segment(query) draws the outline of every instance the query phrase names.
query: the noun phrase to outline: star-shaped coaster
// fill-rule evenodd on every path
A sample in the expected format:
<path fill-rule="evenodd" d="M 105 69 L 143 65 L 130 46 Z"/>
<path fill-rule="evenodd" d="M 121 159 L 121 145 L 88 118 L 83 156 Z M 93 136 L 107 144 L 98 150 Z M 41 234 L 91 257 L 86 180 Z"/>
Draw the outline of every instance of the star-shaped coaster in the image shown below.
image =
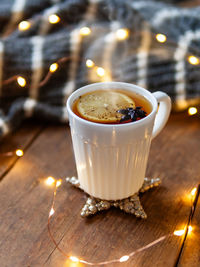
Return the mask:
<path fill-rule="evenodd" d="M 112 201 L 104 200 L 97 198 L 96 198 L 89 196 L 83 208 L 82 207 L 81 216 L 83 217 L 87 217 L 91 215 L 93 215 L 100 211 L 104 210 L 108 210 L 109 208 L 113 206 L 114 207 L 119 208 L 127 213 L 134 214 L 136 217 L 145 219 L 148 217 L 147 216 L 140 202 L 139 195 L 140 191 L 142 193 L 150 189 L 151 188 L 158 186 L 161 182 L 160 178 L 151 179 L 149 178 L 145 178 L 142 186 L 138 193 L 136 193 L 132 196 L 121 200 Z M 66 180 L 68 182 L 74 186 L 79 188 L 81 189 L 79 181 L 76 177 L 67 177 Z"/>

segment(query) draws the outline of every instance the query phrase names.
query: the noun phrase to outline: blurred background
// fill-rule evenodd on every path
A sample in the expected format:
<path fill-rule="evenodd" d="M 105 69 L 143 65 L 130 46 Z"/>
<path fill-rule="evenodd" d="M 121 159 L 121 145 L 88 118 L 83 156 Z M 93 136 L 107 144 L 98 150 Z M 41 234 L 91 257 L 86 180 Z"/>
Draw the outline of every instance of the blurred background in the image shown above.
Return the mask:
<path fill-rule="evenodd" d="M 93 82 L 110 81 L 122 81 L 137 84 L 153 92 L 160 90 L 166 92 L 172 99 L 174 112 L 186 111 L 199 116 L 200 89 L 200 1 L 162 0 L 86 0 L 1 0 L 0 7 L 0 31 L 1 35 L 0 42 L 0 138 L 15 130 L 26 118 L 34 118 L 45 121 L 67 123 L 68 120 L 65 105 L 68 96 L 79 87 Z"/>

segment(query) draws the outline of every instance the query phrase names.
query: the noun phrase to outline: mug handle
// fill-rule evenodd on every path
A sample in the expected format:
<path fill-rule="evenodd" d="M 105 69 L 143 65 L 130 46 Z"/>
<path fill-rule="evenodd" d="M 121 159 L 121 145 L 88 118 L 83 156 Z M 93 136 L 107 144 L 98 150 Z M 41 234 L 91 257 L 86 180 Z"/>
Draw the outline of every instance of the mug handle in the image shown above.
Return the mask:
<path fill-rule="evenodd" d="M 156 137 L 164 127 L 169 117 L 171 109 L 171 100 L 169 96 L 166 93 L 159 91 L 155 92 L 154 91 L 153 95 L 156 99 L 159 104 L 159 106 L 155 119 L 154 126 L 152 134 L 152 139 Z"/>

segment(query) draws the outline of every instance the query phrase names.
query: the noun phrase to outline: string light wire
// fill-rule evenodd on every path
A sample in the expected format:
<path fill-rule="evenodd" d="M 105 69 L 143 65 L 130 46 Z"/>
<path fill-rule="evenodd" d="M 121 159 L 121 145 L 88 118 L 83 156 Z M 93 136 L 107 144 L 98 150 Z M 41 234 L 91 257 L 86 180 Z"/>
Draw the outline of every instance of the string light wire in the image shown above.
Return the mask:
<path fill-rule="evenodd" d="M 5 156 L 11 156 L 15 155 L 19 157 L 21 157 L 25 154 L 24 153 L 22 149 L 18 149 L 14 151 L 4 152 L 6 153 L 0 153 L 0 155 Z"/>
<path fill-rule="evenodd" d="M 70 255 L 69 255 L 62 250 L 59 246 L 54 237 L 51 231 L 50 224 L 51 217 L 53 216 L 55 212 L 55 207 L 54 209 L 56 199 L 57 189 L 62 183 L 62 179 L 56 179 L 50 176 L 45 180 L 45 182 L 48 186 L 53 185 L 55 186 L 53 194 L 52 202 L 49 214 L 48 221 L 48 230 L 50 237 L 52 241 L 56 247 L 65 257 L 73 262 L 78 262 L 86 264 L 92 266 L 96 266 L 107 265 L 113 263 L 121 263 L 127 261 L 133 256 L 137 253 L 141 252 L 161 242 L 168 237 L 175 235 L 176 236 L 184 236 L 183 239 L 180 251 L 177 258 L 176 263 L 179 261 L 187 235 L 191 233 L 193 229 L 192 224 L 192 219 L 194 215 L 197 204 L 198 199 L 200 195 L 200 184 L 198 184 L 198 186 L 193 188 L 190 193 L 191 199 L 191 205 L 190 212 L 187 224 L 184 230 L 177 230 L 172 233 L 174 234 L 169 234 L 161 237 L 150 243 L 134 251 L 127 255 L 124 255 L 120 258 L 96 263 L 90 262 L 82 259 L 78 259 L 77 257 Z M 15 154 L 17 155 L 16 151 L 20 151 L 20 156 L 24 155 L 23 154 L 23 150 L 19 149 L 18 148 L 15 152 L 13 151 L 8 152 L 4 153 L 0 153 L 0 155 L 9 156 L 11 156 Z"/>
<path fill-rule="evenodd" d="M 49 71 L 48 72 L 44 78 L 39 84 L 39 87 L 45 85 L 50 78 L 53 73 L 58 69 L 59 63 L 69 60 L 70 57 L 62 57 L 56 62 L 50 65 Z M 9 79 L 3 81 L 2 84 L 4 85 L 8 84 L 17 79 L 18 84 L 22 87 L 26 86 L 26 81 L 24 77 L 19 77 L 21 76 L 14 75 L 13 77 L 7 78 Z M 157 41 L 161 43 L 167 41 L 169 46 L 171 44 L 175 45 L 174 44 L 171 40 L 167 40 L 167 39 L 166 35 L 159 33 L 157 33 L 155 37 L 156 37 Z M 129 30 L 125 28 L 123 29 L 118 29 L 118 34 L 121 38 L 121 39 L 117 41 L 125 40 L 129 35 Z M 190 54 L 186 59 L 189 63 L 194 64 L 194 60 L 196 65 L 200 65 L 200 59 L 195 56 Z M 57 23 L 61 20 L 59 16 L 55 14 L 51 14 L 49 17 L 50 23 Z M 87 35 L 91 34 L 91 30 L 89 27 L 85 26 L 80 29 L 80 35 Z M 106 75 L 105 74 L 105 70 L 104 69 L 100 67 L 96 67 L 96 71 L 97 75 L 101 78 Z M 88 68 L 95 67 L 91 59 L 88 64 L 86 61 L 86 65 Z M 23 21 L 22 20 L 21 25 L 27 24 L 28 26 L 29 21 Z"/>
<path fill-rule="evenodd" d="M 106 261 L 98 262 L 91 262 L 81 259 L 80 259 L 75 256 L 69 255 L 64 251 L 60 248 L 53 235 L 51 231 L 50 224 L 51 219 L 53 215 L 55 212 L 55 207 L 54 209 L 56 197 L 58 184 L 60 186 L 61 182 L 61 178 L 57 180 L 53 194 L 52 203 L 49 214 L 48 221 L 48 231 L 51 239 L 54 244 L 61 254 L 65 256 L 65 257 L 73 262 L 78 262 L 83 263 L 90 266 L 99 266 L 106 265 L 114 263 L 121 263 L 127 261 L 136 254 L 145 250 L 163 241 L 168 237 L 175 235 L 176 236 L 182 236 L 184 235 L 182 246 L 177 261 L 180 257 L 180 255 L 182 251 L 184 242 L 186 239 L 188 233 L 189 235 L 192 230 L 191 221 L 195 211 L 195 209 L 200 192 L 200 183 L 198 186 L 194 201 L 192 201 L 191 209 L 190 214 L 186 228 L 184 230 L 174 231 L 174 233 L 163 236 L 148 244 L 128 254 L 116 259 Z"/>
<path fill-rule="evenodd" d="M 59 65 L 69 60 L 71 58 L 69 57 L 63 57 L 58 60 L 58 61 L 50 65 L 49 70 L 47 74 L 44 78 L 39 84 L 39 88 L 40 87 L 46 84 L 56 70 L 58 69 Z M 54 64 L 54 71 L 52 71 L 52 65 Z"/>
<path fill-rule="evenodd" d="M 191 227 L 192 221 L 192 219 L 194 215 L 197 204 L 198 199 L 200 195 L 200 184 L 198 184 L 197 190 L 192 194 L 193 189 L 190 194 L 191 194 L 192 197 L 192 198 L 191 198 L 192 204 L 190 209 L 190 213 L 188 219 L 188 221 L 186 227 L 185 234 L 183 239 L 181 248 L 177 257 L 177 258 L 176 262 L 174 266 L 178 266 L 178 263 L 181 256 L 186 239 L 188 234 L 190 234 L 192 230 L 192 225 Z M 193 199 L 192 199 L 193 197 L 195 198 Z"/>

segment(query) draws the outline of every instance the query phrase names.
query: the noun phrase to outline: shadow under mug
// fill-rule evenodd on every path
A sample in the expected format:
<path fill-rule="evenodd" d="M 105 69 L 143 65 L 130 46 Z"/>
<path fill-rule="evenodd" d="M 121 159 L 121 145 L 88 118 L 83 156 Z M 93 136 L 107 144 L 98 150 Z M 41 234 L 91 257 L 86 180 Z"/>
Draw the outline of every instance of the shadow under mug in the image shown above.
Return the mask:
<path fill-rule="evenodd" d="M 168 95 L 163 92 L 159 92 L 151 93 L 145 89 L 135 85 L 121 82 L 103 82 L 88 85 L 81 88 L 72 93 L 68 99 L 67 104 L 67 109 L 68 113 L 75 159 L 80 186 L 85 192 L 94 197 L 107 200 L 117 200 L 126 198 L 139 191 L 144 181 L 149 152 L 151 141 L 163 128 L 167 121 L 171 110 L 171 101 Z M 83 94 L 101 89 L 108 90 L 117 89 L 134 93 L 143 97 L 151 104 L 152 108 L 151 112 L 144 118 L 138 121 L 124 124 L 104 124 L 88 121 L 76 115 L 73 111 L 73 105 L 75 100 Z"/>

